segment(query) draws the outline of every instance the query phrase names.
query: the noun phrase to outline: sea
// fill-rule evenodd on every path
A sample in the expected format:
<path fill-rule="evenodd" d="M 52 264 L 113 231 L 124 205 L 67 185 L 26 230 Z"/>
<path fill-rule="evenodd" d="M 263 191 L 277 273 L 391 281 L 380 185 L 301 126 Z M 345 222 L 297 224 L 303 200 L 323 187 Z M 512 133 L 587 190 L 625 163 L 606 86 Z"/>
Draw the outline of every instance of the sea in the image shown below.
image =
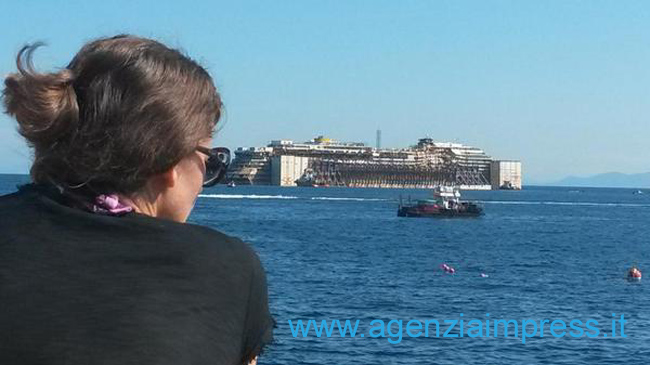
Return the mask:
<path fill-rule="evenodd" d="M 258 252 L 267 274 L 270 308 L 276 322 L 273 343 L 263 352 L 258 364 L 410 364 L 613 364 L 650 363 L 650 277 L 631 283 L 624 278 L 627 270 L 634 264 L 650 276 L 650 189 L 633 189 L 524 186 L 522 191 L 462 191 L 464 199 L 481 202 L 486 212 L 481 218 L 397 218 L 398 200 L 428 198 L 431 191 L 363 188 L 313 188 L 258 186 L 217 186 L 203 191 L 189 220 L 243 239 Z M 532 332 L 532 322 L 563 320 L 567 327 L 564 337 L 553 336 L 547 323 L 543 333 L 522 340 L 521 332 L 509 335 L 470 337 L 458 328 L 462 319 L 466 327 L 472 318 L 481 322 L 501 320 L 531 321 L 527 329 Z M 299 321 L 359 321 L 356 337 L 333 335 L 317 337 L 312 328 L 306 338 L 291 329 Z M 440 338 L 432 328 L 428 337 L 407 335 L 407 322 L 433 320 L 440 322 Z M 0 175 L 0 194 L 9 193 L 28 178 L 22 175 Z M 391 325 L 371 336 L 369 330 L 376 319 Z M 581 320 L 582 336 L 570 336 L 572 320 Z M 586 320 L 598 321 L 598 335 L 586 328 Z M 625 321 L 623 334 L 618 321 L 612 330 L 611 320 L 620 320 L 622 314 Z M 443 263 L 456 269 L 451 275 L 440 268 Z M 442 337 L 447 329 L 458 337 Z M 453 326 L 443 325 L 445 320 L 459 322 Z"/>

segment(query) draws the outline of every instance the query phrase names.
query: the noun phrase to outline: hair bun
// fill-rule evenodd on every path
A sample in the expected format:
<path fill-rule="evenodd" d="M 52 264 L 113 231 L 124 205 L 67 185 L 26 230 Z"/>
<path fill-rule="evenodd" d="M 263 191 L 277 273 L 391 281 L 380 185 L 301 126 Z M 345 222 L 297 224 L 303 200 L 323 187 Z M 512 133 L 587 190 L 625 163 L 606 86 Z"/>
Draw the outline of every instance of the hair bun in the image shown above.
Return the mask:
<path fill-rule="evenodd" d="M 34 152 L 30 174 L 34 183 L 53 182 L 95 195 L 117 193 L 127 195 L 142 191 L 151 178 L 172 168 L 186 157 L 196 155 L 196 146 L 213 135 L 215 126 L 221 114 L 221 99 L 208 72 L 189 57 L 154 40 L 127 35 L 119 35 L 109 38 L 100 38 L 84 45 L 65 68 L 55 73 L 37 73 L 32 64 L 32 54 L 42 44 L 28 45 L 19 52 L 17 59 L 18 71 L 5 79 L 4 102 L 7 112 L 18 120 L 18 131 L 23 135 Z"/>
<path fill-rule="evenodd" d="M 7 113 L 15 117 L 19 125 L 19 133 L 27 139 L 29 143 L 37 147 L 48 147 L 73 130 L 79 119 L 79 109 L 73 84 L 75 76 L 71 70 L 65 69 L 55 73 L 39 73 L 34 70 L 32 59 L 34 51 L 44 44 L 36 43 L 22 48 L 18 54 L 17 59 L 18 73 L 10 74 L 5 80 L 5 89 L 3 90 L 4 104 Z"/>

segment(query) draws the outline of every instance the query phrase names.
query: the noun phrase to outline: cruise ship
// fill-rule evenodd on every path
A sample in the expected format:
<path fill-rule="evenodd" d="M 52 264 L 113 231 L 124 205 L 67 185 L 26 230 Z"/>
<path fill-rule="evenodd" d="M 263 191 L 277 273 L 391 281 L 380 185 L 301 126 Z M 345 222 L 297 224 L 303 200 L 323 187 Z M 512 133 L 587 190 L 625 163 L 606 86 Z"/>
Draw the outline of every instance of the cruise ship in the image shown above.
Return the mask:
<path fill-rule="evenodd" d="M 274 140 L 264 147 L 240 147 L 235 150 L 235 158 L 228 172 L 226 182 L 232 181 L 237 184 L 291 186 L 336 186 L 359 187 L 414 188 L 433 188 L 439 186 L 456 186 L 465 190 L 521 189 L 521 162 L 516 160 L 494 160 L 481 149 L 457 143 L 445 142 L 437 142 L 430 138 L 423 138 L 411 147 L 399 149 L 386 149 L 374 148 L 358 142 L 341 142 L 320 136 L 306 142 L 296 143 L 290 140 Z"/>

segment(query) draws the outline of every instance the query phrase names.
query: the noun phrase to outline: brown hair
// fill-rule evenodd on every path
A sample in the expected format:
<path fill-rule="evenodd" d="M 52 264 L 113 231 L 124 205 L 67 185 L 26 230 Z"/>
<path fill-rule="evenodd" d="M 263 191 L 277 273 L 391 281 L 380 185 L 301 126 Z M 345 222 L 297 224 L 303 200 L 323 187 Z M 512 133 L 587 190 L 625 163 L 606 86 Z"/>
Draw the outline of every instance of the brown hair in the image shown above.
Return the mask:
<path fill-rule="evenodd" d="M 95 40 L 84 45 L 67 67 L 57 73 L 37 73 L 32 64 L 32 54 L 41 44 L 27 45 L 17 54 L 17 72 L 6 77 L 3 93 L 6 112 L 17 119 L 19 132 L 34 150 L 34 160 L 31 169 L 32 180 L 36 183 L 51 182 L 68 187 L 79 187 L 95 193 L 116 193 L 131 194 L 143 188 L 150 177 L 168 170 L 195 150 L 200 140 L 211 136 L 221 113 L 222 103 L 210 76 L 205 69 L 180 52 L 153 40 L 124 35 Z"/>

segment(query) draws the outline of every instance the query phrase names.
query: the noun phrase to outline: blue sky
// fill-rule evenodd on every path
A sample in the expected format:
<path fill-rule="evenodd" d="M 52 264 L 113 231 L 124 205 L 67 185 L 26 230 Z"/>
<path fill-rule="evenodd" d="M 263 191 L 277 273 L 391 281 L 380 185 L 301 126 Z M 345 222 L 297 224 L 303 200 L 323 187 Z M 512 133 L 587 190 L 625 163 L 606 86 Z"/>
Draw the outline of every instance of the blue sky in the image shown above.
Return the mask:
<path fill-rule="evenodd" d="M 384 147 L 406 147 L 424 136 L 478 146 L 496 158 L 523 160 L 524 183 L 547 182 L 569 175 L 586 175 L 612 171 L 630 173 L 650 171 L 650 1 L 271 1 L 51 1 L 0 2 L 0 72 L 4 75 L 14 70 L 14 55 L 23 43 L 44 40 L 49 45 L 36 53 L 36 64 L 43 71 L 64 66 L 84 42 L 99 36 L 128 33 L 151 37 L 183 50 L 207 67 L 215 79 L 226 105 L 226 118 L 215 143 L 229 147 L 265 145 L 271 139 L 307 140 L 321 133 L 339 140 L 362 141 L 373 145 L 377 127 L 381 129 Z M 28 172 L 30 152 L 15 131 L 15 122 L 4 114 L 0 118 L 0 172 Z"/>

